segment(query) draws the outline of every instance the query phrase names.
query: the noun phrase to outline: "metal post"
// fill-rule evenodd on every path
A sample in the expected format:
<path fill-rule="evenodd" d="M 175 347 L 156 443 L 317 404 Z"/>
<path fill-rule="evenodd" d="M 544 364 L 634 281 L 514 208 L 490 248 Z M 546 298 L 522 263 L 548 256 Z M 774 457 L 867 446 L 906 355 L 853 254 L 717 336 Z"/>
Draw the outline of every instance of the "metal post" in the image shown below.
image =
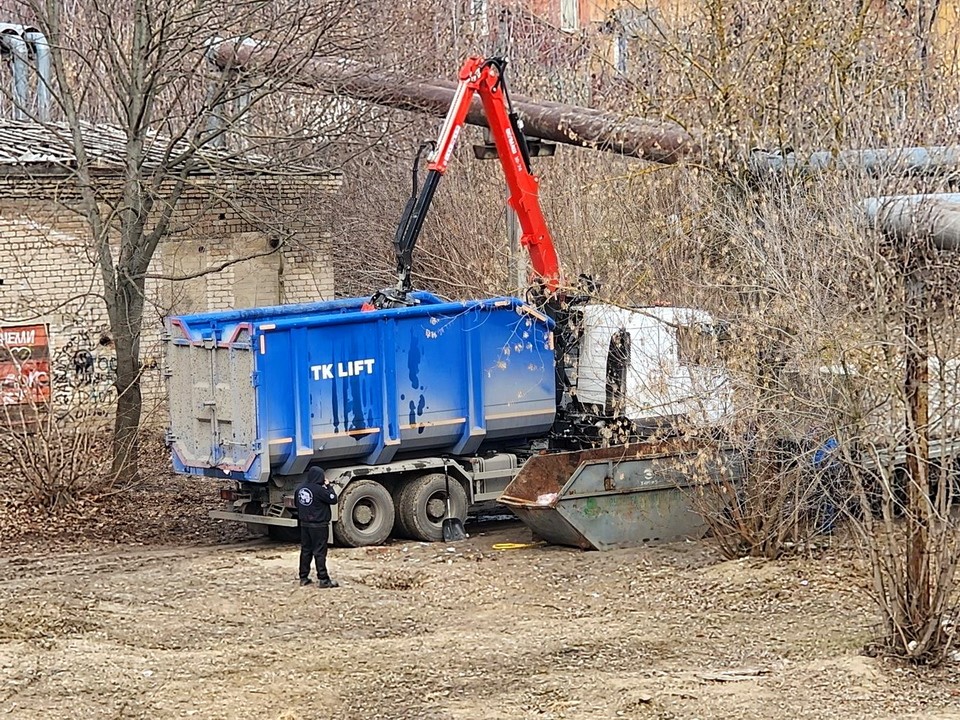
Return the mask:
<path fill-rule="evenodd" d="M 520 252 L 519 231 L 519 222 L 515 211 L 509 205 L 505 208 L 507 233 L 509 244 L 509 254 L 508 279 L 519 292 L 526 284 L 526 272 L 524 260 Z"/>
<path fill-rule="evenodd" d="M 526 286 L 526 270 L 524 260 L 520 253 L 519 230 L 519 223 L 516 213 L 508 203 L 505 207 L 505 220 L 509 251 L 507 284 L 519 292 Z M 489 129 L 485 127 L 483 132 L 485 147 L 492 149 L 495 145 Z M 495 150 L 482 159 L 496 159 Z M 509 199 L 509 189 L 506 195 Z"/>
<path fill-rule="evenodd" d="M 519 224 L 517 214 L 508 204 L 505 209 L 505 217 L 509 251 L 508 272 L 508 286 L 512 285 L 518 295 L 526 285 L 525 264 L 520 254 L 519 231 Z M 493 55 L 501 57 L 506 57 L 508 53 L 509 41 L 509 10 L 502 11 L 498 20 L 498 31 L 494 40 Z M 487 145 L 494 145 L 489 129 L 484 129 L 484 140 Z"/>
<path fill-rule="evenodd" d="M 28 45 L 19 32 L 22 26 L 3 23 L 0 27 L 0 40 L 12 58 L 13 82 L 13 119 L 18 120 L 26 120 L 30 111 L 30 104 L 28 98 L 28 79 L 29 55 Z"/>

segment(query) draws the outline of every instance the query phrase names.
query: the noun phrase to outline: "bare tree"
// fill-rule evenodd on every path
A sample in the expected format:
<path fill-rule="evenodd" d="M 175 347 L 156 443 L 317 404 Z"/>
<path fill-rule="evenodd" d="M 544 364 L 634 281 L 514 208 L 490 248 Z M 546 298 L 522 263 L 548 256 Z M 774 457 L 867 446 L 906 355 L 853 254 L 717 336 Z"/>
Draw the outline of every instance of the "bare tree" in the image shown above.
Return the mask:
<path fill-rule="evenodd" d="M 308 124 L 289 112 L 290 98 L 282 98 L 300 64 L 315 53 L 338 54 L 358 45 L 363 36 L 354 0 L 279 3 L 266 1 L 185 3 L 166 0 L 79 0 L 68 7 L 52 0 L 25 0 L 7 4 L 16 17 L 41 29 L 50 44 L 55 130 L 73 149 L 72 173 L 80 196 L 76 207 L 89 224 L 92 252 L 102 280 L 103 298 L 116 351 L 116 406 L 112 475 L 127 482 L 138 477 L 138 429 L 142 411 L 141 350 L 146 281 L 159 243 L 177 229 L 177 209 L 200 173 L 208 179 L 224 173 L 290 174 L 282 159 L 293 156 L 304 157 L 305 142 L 314 154 L 341 133 L 333 99 L 322 104 L 326 119 Z M 217 70 L 208 63 L 211 38 L 256 38 L 256 49 L 268 59 L 256 74 L 242 73 L 229 58 Z M 99 123 L 117 127 L 122 138 L 118 160 L 121 172 L 105 179 L 100 171 Z"/>
<path fill-rule="evenodd" d="M 785 149 L 837 149 L 942 143 L 956 104 L 956 89 L 943 76 L 930 34 L 938 4 L 906 8 L 919 33 L 903 33 L 899 10 L 864 3 L 838 6 L 815 16 L 805 3 L 786 3 L 773 8 L 716 1 L 678 21 L 656 22 L 657 46 L 674 72 L 660 87 L 662 103 L 704 127 L 714 166 L 695 187 L 695 208 L 674 207 L 687 242 L 650 260 L 677 289 L 730 320 L 735 341 L 728 359 L 737 387 L 739 437 L 747 438 L 748 475 L 721 524 L 733 532 L 729 551 L 776 556 L 786 540 L 817 529 L 802 527 L 804 499 L 821 495 L 812 459 L 825 439 L 834 438 L 843 450 L 846 479 L 842 496 L 859 500 L 847 509 L 874 569 L 873 588 L 885 629 L 879 644 L 886 650 L 922 663 L 939 661 L 951 645 L 955 611 L 951 606 L 958 528 L 951 512 L 956 466 L 948 428 L 954 428 L 953 398 L 956 329 L 952 325 L 953 260 L 872 236 L 862 222 L 860 203 L 868 195 L 942 189 L 942 180 L 905 179 L 898 171 L 783 175 L 768 180 L 745 173 L 748 146 L 771 143 Z M 941 399 L 936 411 L 924 409 L 926 392 Z"/>

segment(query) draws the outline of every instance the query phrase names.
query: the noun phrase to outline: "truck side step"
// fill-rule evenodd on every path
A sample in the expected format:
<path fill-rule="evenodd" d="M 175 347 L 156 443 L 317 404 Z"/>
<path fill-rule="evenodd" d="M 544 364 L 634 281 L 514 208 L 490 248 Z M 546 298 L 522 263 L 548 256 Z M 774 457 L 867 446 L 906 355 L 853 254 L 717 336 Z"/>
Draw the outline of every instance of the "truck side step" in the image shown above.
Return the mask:
<path fill-rule="evenodd" d="M 280 517 L 246 514 L 228 511 L 218 510 L 214 510 L 207 513 L 210 518 L 258 524 L 291 527 L 297 527 L 298 523 L 297 519 Z"/>

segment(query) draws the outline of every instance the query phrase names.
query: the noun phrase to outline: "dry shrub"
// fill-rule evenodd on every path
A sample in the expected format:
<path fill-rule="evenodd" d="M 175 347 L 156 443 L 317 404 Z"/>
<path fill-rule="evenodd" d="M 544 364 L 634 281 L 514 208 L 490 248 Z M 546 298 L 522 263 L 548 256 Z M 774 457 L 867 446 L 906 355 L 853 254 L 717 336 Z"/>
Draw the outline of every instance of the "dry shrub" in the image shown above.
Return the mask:
<path fill-rule="evenodd" d="M 82 498 L 116 491 L 116 487 L 109 479 L 110 436 L 102 416 L 89 409 L 65 415 L 46 407 L 34 405 L 4 406 L 3 415 L 7 426 L 0 435 L 0 457 L 6 477 L 3 494 L 8 502 L 44 510 L 52 513 L 68 509 Z"/>

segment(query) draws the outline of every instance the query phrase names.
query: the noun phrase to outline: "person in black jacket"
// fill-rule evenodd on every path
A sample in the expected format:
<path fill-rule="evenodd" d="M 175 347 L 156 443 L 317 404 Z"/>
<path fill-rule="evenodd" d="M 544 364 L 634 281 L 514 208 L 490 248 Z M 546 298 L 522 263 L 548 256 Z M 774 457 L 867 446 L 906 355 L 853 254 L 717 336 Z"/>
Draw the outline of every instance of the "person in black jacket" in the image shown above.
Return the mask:
<path fill-rule="evenodd" d="M 301 546 L 299 568 L 300 586 L 306 586 L 313 582 L 309 579 L 311 558 L 315 561 L 319 588 L 330 588 L 339 587 L 338 583 L 330 578 L 326 566 L 329 524 L 331 520 L 331 506 L 337 502 L 337 495 L 322 469 L 312 466 L 308 471 L 306 481 L 296 488 L 295 499 L 301 534 Z"/>

